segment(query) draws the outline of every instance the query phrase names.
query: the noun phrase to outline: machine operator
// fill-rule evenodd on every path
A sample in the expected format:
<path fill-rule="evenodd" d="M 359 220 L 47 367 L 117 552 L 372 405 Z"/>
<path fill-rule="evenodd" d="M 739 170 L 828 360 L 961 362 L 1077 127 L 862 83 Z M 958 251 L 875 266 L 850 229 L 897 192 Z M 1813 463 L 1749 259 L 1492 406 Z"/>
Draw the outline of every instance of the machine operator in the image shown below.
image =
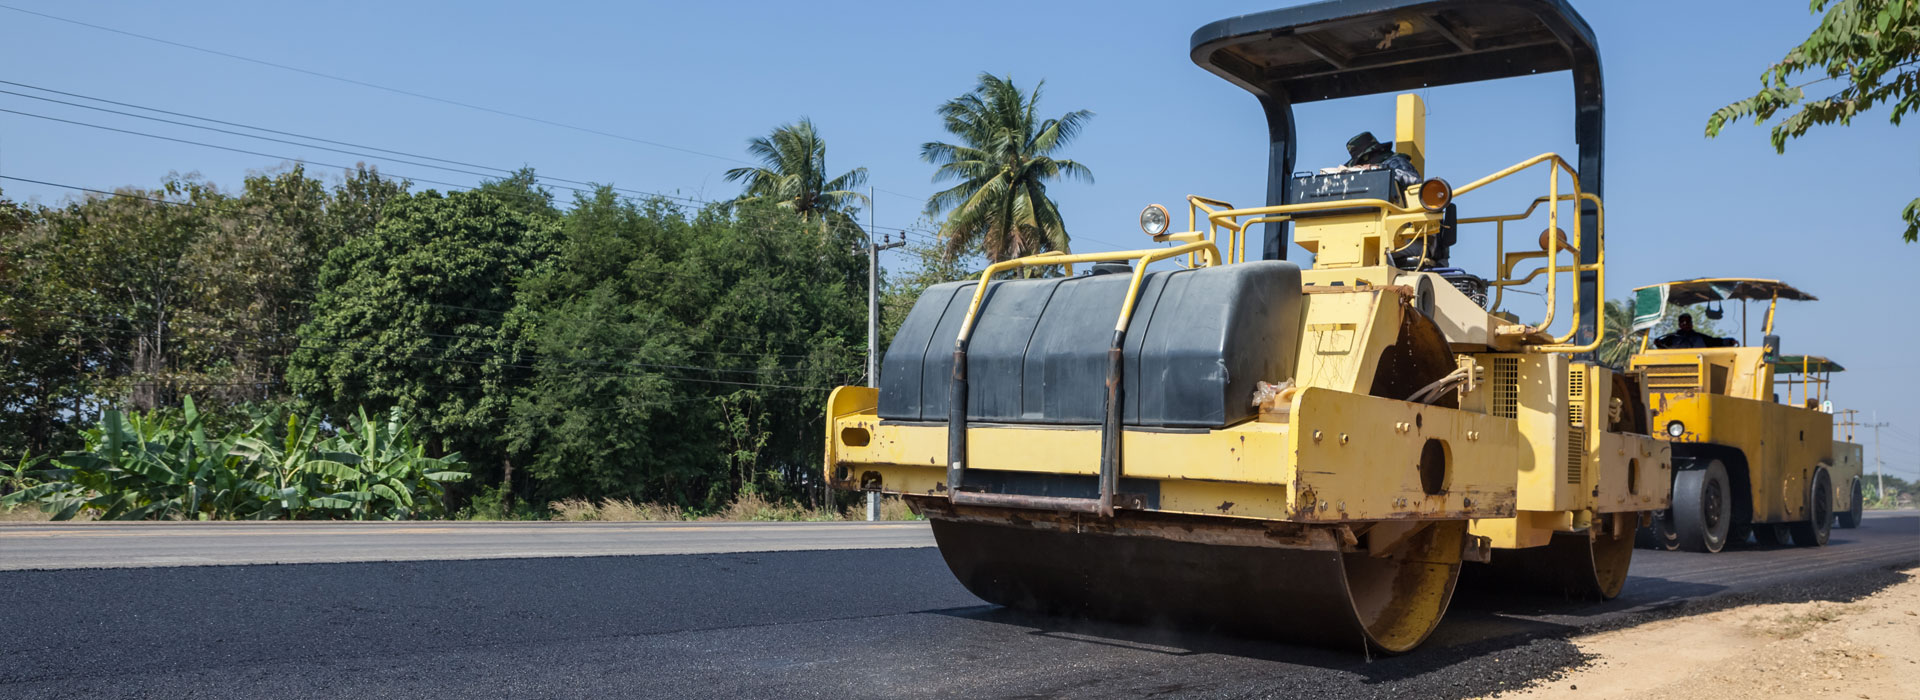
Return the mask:
<path fill-rule="evenodd" d="M 1692 316 L 1684 313 L 1677 317 L 1677 328 L 1675 332 L 1657 338 L 1655 342 L 1656 347 L 1664 349 L 1690 349 L 1714 347 L 1720 347 L 1728 345 L 1725 339 L 1700 333 L 1694 330 Z"/>

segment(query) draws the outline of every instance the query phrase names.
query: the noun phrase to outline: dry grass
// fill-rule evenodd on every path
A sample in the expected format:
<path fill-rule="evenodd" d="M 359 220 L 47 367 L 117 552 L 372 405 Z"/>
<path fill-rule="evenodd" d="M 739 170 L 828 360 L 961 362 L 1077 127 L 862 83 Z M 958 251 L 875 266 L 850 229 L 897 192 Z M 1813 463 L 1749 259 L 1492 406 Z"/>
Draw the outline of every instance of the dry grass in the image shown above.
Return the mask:
<path fill-rule="evenodd" d="M 679 507 L 651 504 L 638 504 L 628 499 L 603 499 L 596 503 L 587 499 L 563 499 L 550 504 L 554 520 L 569 521 L 598 521 L 621 522 L 658 521 L 679 521 L 689 519 Z"/>
<path fill-rule="evenodd" d="M 703 519 L 727 521 L 830 521 L 842 519 L 841 515 L 829 510 L 813 509 L 797 503 L 771 501 L 751 491 L 740 495 L 724 509 Z"/>
<path fill-rule="evenodd" d="M 45 512 L 35 505 L 22 505 L 10 507 L 0 508 L 0 522 L 42 522 L 51 520 L 53 514 Z"/>
<path fill-rule="evenodd" d="M 812 508 L 798 503 L 770 500 L 756 493 L 745 493 L 717 512 L 705 514 L 690 513 L 678 507 L 636 502 L 625 499 L 563 499 L 549 504 L 553 520 L 562 521 L 635 522 L 661 521 L 755 521 L 812 522 L 865 519 L 865 503 L 849 508 L 842 512 Z M 918 518 L 899 497 L 890 497 L 882 499 L 881 520 L 909 520 Z"/>
<path fill-rule="evenodd" d="M 912 511 L 905 499 L 895 496 L 883 496 L 880 503 L 879 521 L 902 521 L 923 519 L 920 515 Z M 865 520 L 866 512 L 866 506 L 864 500 L 860 503 L 853 506 L 843 511 L 842 518 L 846 520 Z"/>

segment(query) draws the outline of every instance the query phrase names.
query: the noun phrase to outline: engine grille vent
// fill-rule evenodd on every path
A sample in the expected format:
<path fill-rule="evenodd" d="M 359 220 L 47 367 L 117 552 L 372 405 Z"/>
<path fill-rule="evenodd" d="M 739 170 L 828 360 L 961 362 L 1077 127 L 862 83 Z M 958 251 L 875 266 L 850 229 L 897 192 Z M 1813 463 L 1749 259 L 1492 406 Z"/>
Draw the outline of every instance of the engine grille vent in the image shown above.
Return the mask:
<path fill-rule="evenodd" d="M 1566 484 L 1580 484 L 1583 479 L 1587 422 L 1586 409 L 1587 390 L 1586 373 L 1582 367 L 1573 367 L 1569 373 L 1566 411 L 1568 426 L 1566 449 Z"/>
<path fill-rule="evenodd" d="M 1492 415 L 1509 418 L 1517 418 L 1519 390 L 1518 357 L 1493 357 L 1489 359 L 1487 373 L 1490 392 L 1490 408 Z"/>

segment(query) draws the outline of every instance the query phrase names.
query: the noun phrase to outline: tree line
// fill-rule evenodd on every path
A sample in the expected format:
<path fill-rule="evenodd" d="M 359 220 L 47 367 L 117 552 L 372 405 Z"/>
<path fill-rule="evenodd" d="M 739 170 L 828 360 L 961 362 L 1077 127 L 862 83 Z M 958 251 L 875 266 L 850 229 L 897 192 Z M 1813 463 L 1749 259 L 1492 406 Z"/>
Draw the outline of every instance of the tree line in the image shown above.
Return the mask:
<path fill-rule="evenodd" d="M 9 461 L 91 448 L 86 430 L 126 411 L 160 415 L 192 405 L 210 433 L 263 422 L 261 416 L 315 415 L 329 431 L 356 416 L 392 414 L 415 429 L 429 456 L 459 455 L 474 478 L 447 485 L 457 500 L 619 498 L 710 510 L 746 492 L 825 505 L 819 465 L 824 401 L 831 387 L 864 382 L 868 232 L 857 226 L 865 169 L 828 176 L 825 142 L 805 118 L 748 143 L 760 165 L 727 173 L 744 187 L 738 199 L 707 203 L 658 197 L 626 198 L 607 185 L 557 199 L 530 168 L 461 192 L 419 188 L 366 165 L 327 179 L 298 164 L 251 176 L 231 193 L 197 176 L 169 176 L 156 188 L 126 187 L 46 205 L 0 200 L 0 451 Z M 1050 159 L 1090 115 L 1039 120 L 1034 109 L 1040 91 L 1020 92 L 1008 79 L 982 75 L 978 88 L 939 112 L 958 144 L 928 143 L 925 157 L 957 184 L 927 204 L 941 243 L 920 246 L 913 265 L 886 288 L 891 317 L 925 285 L 968 274 L 970 261 L 1069 247 L 1070 239 L 1044 185 L 1060 177 L 1091 177 L 1083 165 Z"/>

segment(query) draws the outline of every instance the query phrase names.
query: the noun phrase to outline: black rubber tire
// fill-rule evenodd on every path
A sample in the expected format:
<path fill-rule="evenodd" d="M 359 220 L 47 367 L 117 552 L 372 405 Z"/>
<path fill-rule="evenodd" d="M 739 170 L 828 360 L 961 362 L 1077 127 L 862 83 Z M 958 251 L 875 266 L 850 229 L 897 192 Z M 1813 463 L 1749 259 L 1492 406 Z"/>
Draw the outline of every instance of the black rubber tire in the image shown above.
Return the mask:
<path fill-rule="evenodd" d="M 1850 491 L 1850 507 L 1846 510 L 1836 513 L 1837 526 L 1846 529 L 1858 528 L 1862 519 L 1864 507 L 1863 488 L 1859 480 L 1854 479 Z"/>
<path fill-rule="evenodd" d="M 1733 496 L 1725 466 L 1718 460 L 1709 460 L 1703 468 L 1682 471 L 1675 476 L 1672 497 L 1672 514 L 1680 549 L 1698 552 L 1719 552 L 1725 546 L 1732 523 Z"/>
<path fill-rule="evenodd" d="M 1649 526 L 1639 528 L 1636 534 L 1636 546 L 1649 549 L 1670 551 L 1678 548 L 1678 537 L 1672 525 L 1672 516 L 1670 510 L 1653 511 Z"/>
<path fill-rule="evenodd" d="M 1807 507 L 1808 515 L 1807 520 L 1789 524 L 1788 530 L 1795 545 L 1803 547 L 1825 546 L 1829 540 L 1834 517 L 1831 477 L 1825 467 L 1816 467 L 1809 483 Z"/>

